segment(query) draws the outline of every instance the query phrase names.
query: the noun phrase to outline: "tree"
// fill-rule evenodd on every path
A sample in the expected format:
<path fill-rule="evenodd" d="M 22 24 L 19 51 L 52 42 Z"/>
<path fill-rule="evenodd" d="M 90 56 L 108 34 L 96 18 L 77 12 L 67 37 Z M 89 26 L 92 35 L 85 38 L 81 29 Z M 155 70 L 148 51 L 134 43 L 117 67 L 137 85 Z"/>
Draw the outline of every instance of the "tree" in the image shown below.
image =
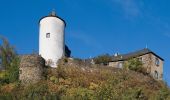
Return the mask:
<path fill-rule="evenodd" d="M 94 62 L 97 64 L 106 64 L 113 59 L 112 58 L 109 54 L 103 54 L 105 55 L 101 55 L 95 58 L 94 57 Z"/>
<path fill-rule="evenodd" d="M 3 66 L 6 70 L 7 69 L 9 68 L 12 61 L 16 56 L 16 53 L 13 46 L 11 46 L 6 38 L 2 37 L 0 37 L 1 41 L 2 39 L 2 44 L 0 46 L 0 56 L 2 68 Z"/>
<path fill-rule="evenodd" d="M 19 64 L 19 59 L 17 54 L 13 46 L 11 46 L 6 38 L 2 37 L 0 37 L 1 41 L 2 39 L 2 44 L 0 44 L 0 52 L 1 66 L 5 68 L 6 72 L 6 78 L 8 81 L 9 82 L 13 82 L 17 80 L 18 80 L 19 74 L 19 66 L 18 68 Z"/>
<path fill-rule="evenodd" d="M 127 69 L 135 71 L 145 73 L 143 74 L 147 73 L 145 69 L 143 68 L 143 64 L 142 63 L 139 59 L 135 58 L 131 58 L 133 59 L 129 59 L 126 63 L 125 61 L 125 65 L 124 68 Z"/>

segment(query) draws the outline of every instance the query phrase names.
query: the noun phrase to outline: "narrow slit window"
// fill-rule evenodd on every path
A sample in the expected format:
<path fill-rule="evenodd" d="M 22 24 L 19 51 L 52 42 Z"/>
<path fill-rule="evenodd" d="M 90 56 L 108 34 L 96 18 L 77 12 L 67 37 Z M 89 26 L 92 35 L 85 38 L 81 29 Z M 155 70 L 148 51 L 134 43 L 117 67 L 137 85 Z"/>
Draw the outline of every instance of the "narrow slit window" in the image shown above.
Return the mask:
<path fill-rule="evenodd" d="M 157 71 L 155 71 L 154 75 L 155 74 L 154 76 L 157 80 L 159 77 L 159 75 Z"/>
<path fill-rule="evenodd" d="M 50 38 L 50 33 L 46 33 L 46 38 Z"/>

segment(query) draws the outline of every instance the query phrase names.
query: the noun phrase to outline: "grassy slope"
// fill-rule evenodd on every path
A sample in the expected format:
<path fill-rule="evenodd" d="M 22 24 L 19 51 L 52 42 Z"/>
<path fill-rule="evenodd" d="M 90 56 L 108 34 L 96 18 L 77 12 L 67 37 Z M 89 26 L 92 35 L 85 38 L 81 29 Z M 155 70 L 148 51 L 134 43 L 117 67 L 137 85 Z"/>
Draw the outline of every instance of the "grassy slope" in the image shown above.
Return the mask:
<path fill-rule="evenodd" d="M 158 100 L 165 99 L 170 100 L 170 92 L 169 90 L 164 83 L 160 81 L 156 81 L 152 78 L 136 72 L 106 67 L 99 66 L 95 66 L 87 65 L 80 61 L 76 62 L 61 62 L 60 66 L 56 69 L 51 69 L 50 67 L 45 75 L 47 75 L 46 80 L 42 80 L 42 81 L 36 84 L 27 86 L 22 86 L 17 83 L 9 84 L 0 87 L 1 89 L 0 94 L 0 98 L 7 99 L 11 98 L 20 99 L 29 99 L 33 98 L 42 99 L 54 99 L 73 100 L 78 99 L 76 100 L 87 99 L 94 99 L 100 100 L 98 99 L 125 100 Z"/>

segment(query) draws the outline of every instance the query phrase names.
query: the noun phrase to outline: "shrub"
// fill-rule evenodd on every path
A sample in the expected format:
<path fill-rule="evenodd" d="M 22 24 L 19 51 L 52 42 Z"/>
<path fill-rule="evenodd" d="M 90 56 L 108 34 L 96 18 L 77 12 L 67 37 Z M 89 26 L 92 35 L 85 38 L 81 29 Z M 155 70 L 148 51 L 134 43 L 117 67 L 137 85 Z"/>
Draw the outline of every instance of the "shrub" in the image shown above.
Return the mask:
<path fill-rule="evenodd" d="M 114 100 L 112 99 L 117 97 L 118 96 L 114 94 L 117 94 L 116 90 L 115 92 L 112 84 L 105 83 L 107 84 L 104 84 L 100 87 L 99 88 L 97 91 L 97 96 L 98 100 Z"/>
<path fill-rule="evenodd" d="M 10 66 L 7 71 L 9 73 L 8 78 L 10 83 L 14 82 L 19 80 L 19 58 L 17 57 L 13 59 L 10 65 Z"/>
<path fill-rule="evenodd" d="M 47 97 L 45 96 L 49 93 L 48 90 L 48 85 L 46 83 L 42 82 L 35 84 L 33 84 L 24 88 L 20 90 L 15 90 L 14 93 L 16 95 L 13 95 L 14 98 L 16 96 L 17 99 L 25 99 L 23 100 L 28 99 L 36 99 L 34 100 L 43 99 L 45 97 Z M 15 93 L 16 91 L 20 93 L 20 95 L 18 95 Z"/>
<path fill-rule="evenodd" d="M 63 78 L 64 80 L 67 76 L 65 67 L 61 66 L 58 66 L 57 69 L 55 69 L 57 73 L 56 73 L 58 78 Z"/>
<path fill-rule="evenodd" d="M 79 87 L 77 88 L 71 88 L 67 90 L 66 95 L 62 97 L 63 100 L 67 99 L 78 100 L 92 100 L 96 99 L 95 96 L 95 95 L 94 91 L 90 90 L 89 90 L 86 88 Z"/>
<path fill-rule="evenodd" d="M 129 59 L 126 63 L 125 61 L 125 65 L 124 68 L 130 70 L 137 71 L 135 72 L 140 72 L 144 74 L 148 73 L 147 72 L 145 68 L 144 69 L 143 65 L 141 61 L 138 60 L 140 59 L 135 58 L 131 58 L 133 59 Z"/>
<path fill-rule="evenodd" d="M 126 90 L 122 95 L 122 100 L 148 100 L 148 99 L 143 92 L 144 91 L 140 88 L 130 88 Z"/>
<path fill-rule="evenodd" d="M 12 100 L 13 99 L 11 94 L 10 93 L 6 93 L 4 94 L 0 94 L 0 99 L 3 100 Z"/>
<path fill-rule="evenodd" d="M 50 79 L 50 81 L 54 82 L 52 83 L 57 83 L 59 81 L 55 76 L 51 76 Z"/>
<path fill-rule="evenodd" d="M 168 87 L 164 87 L 159 90 L 157 95 L 157 99 L 162 100 L 170 100 L 167 98 L 170 98 L 170 89 L 169 91 Z"/>

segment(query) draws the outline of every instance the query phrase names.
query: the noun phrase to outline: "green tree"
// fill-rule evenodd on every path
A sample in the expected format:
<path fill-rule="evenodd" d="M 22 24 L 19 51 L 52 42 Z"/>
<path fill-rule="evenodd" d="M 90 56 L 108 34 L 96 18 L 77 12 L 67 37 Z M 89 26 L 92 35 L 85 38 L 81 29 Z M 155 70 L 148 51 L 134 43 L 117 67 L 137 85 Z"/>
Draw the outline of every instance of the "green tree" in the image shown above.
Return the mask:
<path fill-rule="evenodd" d="M 6 69 L 8 69 L 9 68 L 11 63 L 16 56 L 16 53 L 14 47 L 10 45 L 7 39 L 3 37 L 0 37 L 0 38 L 2 42 L 2 44 L 0 46 L 0 57 L 2 62 L 1 62 L 3 67 Z"/>
<path fill-rule="evenodd" d="M 133 59 L 129 59 L 126 63 L 125 61 L 125 65 L 124 68 L 127 69 L 139 72 L 143 72 L 141 73 L 145 72 L 146 74 L 146 71 L 144 71 L 143 65 L 141 61 L 138 60 L 140 59 L 135 58 L 131 58 Z"/>
<path fill-rule="evenodd" d="M 19 59 L 17 54 L 13 46 L 11 46 L 6 38 L 2 37 L 0 37 L 0 38 L 2 42 L 2 44 L 0 46 L 0 52 L 1 66 L 5 68 L 6 72 L 6 78 L 8 81 L 9 82 L 13 82 L 17 80 L 18 79 L 19 71 L 19 67 L 18 69 L 19 63 Z"/>
<path fill-rule="evenodd" d="M 94 62 L 97 64 L 102 64 L 100 63 L 106 64 L 113 59 L 112 58 L 109 54 L 103 54 L 105 55 L 101 55 L 95 58 L 94 57 Z"/>

